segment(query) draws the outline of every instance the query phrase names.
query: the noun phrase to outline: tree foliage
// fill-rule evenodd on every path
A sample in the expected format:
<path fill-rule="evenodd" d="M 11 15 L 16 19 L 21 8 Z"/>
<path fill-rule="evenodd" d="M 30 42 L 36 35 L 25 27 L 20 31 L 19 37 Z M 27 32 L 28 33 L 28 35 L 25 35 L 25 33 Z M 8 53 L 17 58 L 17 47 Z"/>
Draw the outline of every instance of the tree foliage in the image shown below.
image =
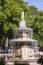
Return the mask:
<path fill-rule="evenodd" d="M 0 0 L 0 41 L 2 45 L 5 41 L 6 37 L 11 38 L 13 37 L 13 33 L 15 28 L 19 27 L 19 23 L 21 18 L 20 19 L 21 15 L 21 12 L 24 11 L 25 13 L 25 18 L 27 25 L 27 27 L 33 28 L 34 35 L 33 33 L 35 40 L 36 38 L 39 42 L 39 45 L 42 46 L 43 44 L 43 11 L 38 11 L 36 7 L 32 5 L 30 6 L 29 7 L 27 2 L 24 2 L 24 0 Z"/>

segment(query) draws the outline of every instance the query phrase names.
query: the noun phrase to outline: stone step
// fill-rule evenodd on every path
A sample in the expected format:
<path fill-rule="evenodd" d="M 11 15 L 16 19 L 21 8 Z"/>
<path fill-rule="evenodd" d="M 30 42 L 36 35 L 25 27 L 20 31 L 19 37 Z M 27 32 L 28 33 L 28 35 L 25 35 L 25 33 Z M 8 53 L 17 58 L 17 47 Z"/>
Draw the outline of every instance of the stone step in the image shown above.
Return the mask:
<path fill-rule="evenodd" d="M 6 65 L 14 65 L 14 62 L 7 62 Z"/>
<path fill-rule="evenodd" d="M 30 62 L 29 65 L 41 65 L 36 62 Z"/>

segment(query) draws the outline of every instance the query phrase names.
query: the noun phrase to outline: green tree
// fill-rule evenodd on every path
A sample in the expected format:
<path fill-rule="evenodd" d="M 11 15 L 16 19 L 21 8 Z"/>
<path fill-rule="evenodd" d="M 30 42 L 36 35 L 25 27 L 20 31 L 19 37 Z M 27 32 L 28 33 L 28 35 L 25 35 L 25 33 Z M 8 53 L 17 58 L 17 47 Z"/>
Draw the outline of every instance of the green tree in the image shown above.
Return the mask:
<path fill-rule="evenodd" d="M 27 25 L 27 27 L 33 28 L 34 35 L 33 33 L 34 37 L 35 40 L 36 38 L 39 42 L 39 45 L 42 46 L 43 46 L 43 11 L 38 11 L 36 7 L 32 5 L 30 6 L 29 7 L 27 2 L 24 2 L 24 0 L 0 0 L 0 40 L 1 44 L 5 45 L 3 44 L 5 41 L 6 37 L 11 38 L 13 38 L 14 29 L 18 27 L 19 27 L 19 23 L 21 18 L 20 19 L 21 15 L 21 12 L 24 11 L 25 13 L 25 18 Z"/>
<path fill-rule="evenodd" d="M 21 15 L 21 12 L 27 10 L 27 6 L 26 8 L 27 4 L 28 3 L 26 3 L 22 0 L 0 0 L 0 37 L 1 41 L 0 39 L 1 44 L 5 45 L 2 43 L 6 43 L 5 42 L 6 37 L 11 38 L 13 37 L 13 32 L 15 28 L 20 27 L 18 26 L 19 24 L 20 19 Z"/>

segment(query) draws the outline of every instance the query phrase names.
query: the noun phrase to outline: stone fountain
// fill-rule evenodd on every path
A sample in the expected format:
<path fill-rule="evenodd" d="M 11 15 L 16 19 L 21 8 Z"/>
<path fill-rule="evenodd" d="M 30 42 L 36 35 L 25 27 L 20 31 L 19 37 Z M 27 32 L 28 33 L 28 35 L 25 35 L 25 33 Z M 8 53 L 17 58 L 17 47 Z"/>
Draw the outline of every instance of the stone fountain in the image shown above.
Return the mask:
<path fill-rule="evenodd" d="M 22 12 L 21 19 L 19 26 L 19 28 L 16 28 L 14 31 L 14 39 L 11 39 L 10 42 L 10 46 L 12 47 L 13 51 L 13 60 L 11 61 L 14 61 L 16 63 L 22 63 L 26 62 L 30 63 L 30 65 L 33 63 L 31 62 L 35 62 L 32 64 L 35 64 L 37 60 L 38 58 L 39 60 L 38 47 L 38 41 L 33 39 L 33 29 L 29 28 L 27 28 L 26 23 L 26 21 L 24 19 L 24 12 Z M 37 65 L 37 64 L 36 63 L 36 65 Z"/>

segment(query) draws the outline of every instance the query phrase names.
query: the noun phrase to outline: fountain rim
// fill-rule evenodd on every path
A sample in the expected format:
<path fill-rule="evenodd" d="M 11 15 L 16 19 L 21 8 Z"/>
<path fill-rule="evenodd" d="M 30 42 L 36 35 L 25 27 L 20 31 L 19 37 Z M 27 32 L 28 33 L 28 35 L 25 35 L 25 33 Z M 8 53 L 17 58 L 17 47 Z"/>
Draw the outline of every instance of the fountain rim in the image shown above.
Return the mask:
<path fill-rule="evenodd" d="M 28 30 L 33 31 L 33 29 L 31 28 L 16 28 L 13 30 Z"/>
<path fill-rule="evenodd" d="M 11 39 L 10 42 L 37 42 L 38 44 L 38 41 L 33 39 L 26 38 L 22 39 L 24 38 L 19 38 L 15 39 Z"/>

